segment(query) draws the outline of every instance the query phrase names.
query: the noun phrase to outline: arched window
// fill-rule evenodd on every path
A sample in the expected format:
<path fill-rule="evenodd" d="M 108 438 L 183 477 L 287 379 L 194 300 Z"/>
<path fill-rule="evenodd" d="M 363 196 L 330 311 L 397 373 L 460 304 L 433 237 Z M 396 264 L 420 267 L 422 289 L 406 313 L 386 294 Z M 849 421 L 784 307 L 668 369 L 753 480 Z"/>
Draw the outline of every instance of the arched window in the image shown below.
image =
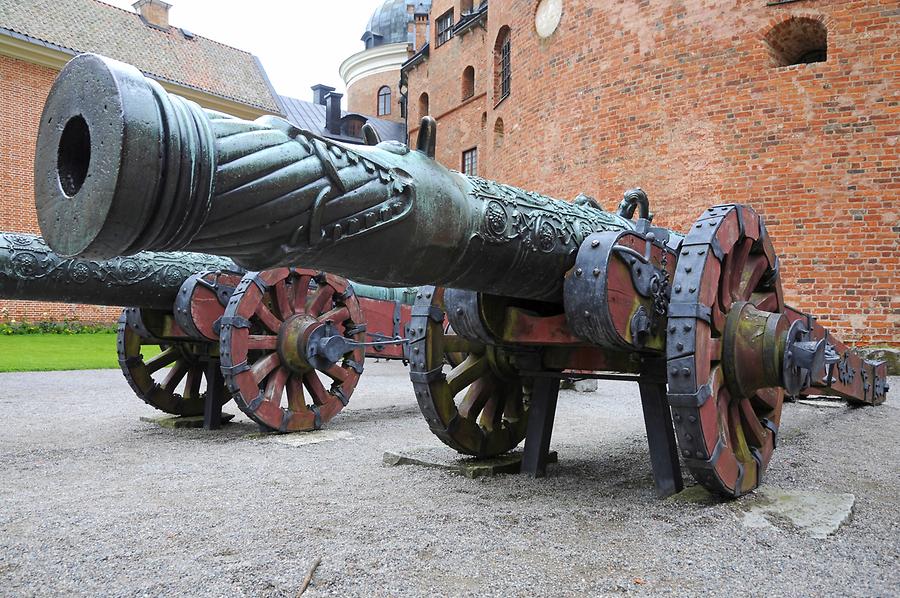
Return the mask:
<path fill-rule="evenodd" d="M 475 76 L 474 67 L 468 66 L 463 70 L 462 81 L 462 101 L 474 96 Z"/>
<path fill-rule="evenodd" d="M 498 118 L 495 122 L 494 129 L 494 146 L 499 148 L 503 145 L 504 137 L 504 123 L 502 118 Z"/>
<path fill-rule="evenodd" d="M 378 92 L 378 99 L 377 114 L 378 116 L 389 115 L 391 114 L 391 89 L 387 86 L 382 86 Z"/>
<path fill-rule="evenodd" d="M 494 47 L 494 62 L 495 84 L 494 91 L 495 99 L 495 103 L 499 103 L 503 99 L 508 96 L 511 90 L 510 35 L 510 29 L 507 25 L 500 29 Z"/>
<path fill-rule="evenodd" d="M 825 62 L 827 58 L 827 29 L 824 23 L 817 19 L 808 17 L 793 17 L 773 27 L 765 36 L 773 62 L 772 66 L 778 67 L 819 62 Z"/>
<path fill-rule="evenodd" d="M 422 93 L 419 98 L 419 118 L 429 115 L 430 106 L 429 105 L 429 97 L 427 93 Z"/>

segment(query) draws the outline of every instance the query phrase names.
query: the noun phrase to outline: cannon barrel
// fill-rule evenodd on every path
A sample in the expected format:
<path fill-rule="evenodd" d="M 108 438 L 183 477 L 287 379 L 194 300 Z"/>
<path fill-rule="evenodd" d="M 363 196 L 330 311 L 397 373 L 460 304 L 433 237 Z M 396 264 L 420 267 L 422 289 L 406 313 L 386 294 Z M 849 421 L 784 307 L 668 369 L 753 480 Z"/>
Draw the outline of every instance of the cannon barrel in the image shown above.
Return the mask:
<path fill-rule="evenodd" d="M 434 284 L 523 298 L 561 300 L 563 277 L 584 237 L 596 231 L 633 229 L 633 222 L 624 216 L 603 211 L 590 201 L 570 203 L 449 170 L 433 161 L 435 124 L 427 118 L 416 152 L 392 140 L 374 146 L 341 144 L 299 129 L 273 116 L 250 122 L 208 110 L 164 90 L 133 67 L 88 53 L 72 60 L 57 77 L 45 107 L 38 136 L 35 184 L 40 227 L 50 246 L 62 254 L 105 258 L 147 250 L 186 250 L 225 255 L 254 271 L 294 263 L 334 272 L 366 283 L 404 285 Z"/>
<path fill-rule="evenodd" d="M 38 236 L 20 233 L 0 233 L 0 299 L 30 300 L 115 306 L 122 305 L 164 310 L 171 310 L 180 287 L 189 276 L 201 270 L 236 270 L 237 266 L 229 259 L 216 256 L 187 253 L 161 253 L 143 252 L 132 256 L 101 260 L 65 258 L 57 254 Z"/>

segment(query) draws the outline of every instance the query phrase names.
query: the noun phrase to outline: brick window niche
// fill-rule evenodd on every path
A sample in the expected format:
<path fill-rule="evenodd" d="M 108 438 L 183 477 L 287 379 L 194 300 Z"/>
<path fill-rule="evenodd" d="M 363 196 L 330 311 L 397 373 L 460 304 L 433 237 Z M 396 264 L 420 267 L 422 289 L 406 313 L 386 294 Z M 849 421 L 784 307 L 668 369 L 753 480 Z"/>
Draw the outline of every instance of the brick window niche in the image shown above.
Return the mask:
<path fill-rule="evenodd" d="M 390 115 L 391 113 L 391 89 L 387 86 L 382 86 L 378 92 L 377 116 Z"/>
<path fill-rule="evenodd" d="M 462 172 L 467 175 L 477 176 L 477 147 L 462 152 Z"/>
<path fill-rule="evenodd" d="M 474 8 L 474 4 L 473 0 L 461 0 L 460 5 L 461 15 L 472 13 Z"/>
<path fill-rule="evenodd" d="M 507 25 L 500 29 L 494 47 L 494 92 L 495 104 L 498 104 L 510 94 L 511 88 L 511 62 L 510 29 Z"/>
<path fill-rule="evenodd" d="M 430 103 L 428 94 L 423 92 L 420 96 L 418 101 L 419 117 L 420 119 L 428 115 L 430 110 Z"/>
<path fill-rule="evenodd" d="M 462 76 L 462 100 L 466 100 L 474 96 L 475 84 L 475 72 L 473 66 L 467 66 L 464 70 Z"/>
<path fill-rule="evenodd" d="M 505 134 L 504 129 L 504 123 L 502 118 L 498 118 L 495 122 L 494 129 L 494 147 L 499 148 L 503 146 L 504 138 Z"/>
<path fill-rule="evenodd" d="M 824 23 L 816 18 L 806 17 L 792 17 L 774 26 L 766 35 L 765 39 L 771 58 L 771 67 L 781 67 L 802 64 L 807 64 L 827 61 L 827 29 Z"/>
<path fill-rule="evenodd" d="M 451 9 L 439 17 L 436 22 L 436 40 L 435 47 L 441 46 L 448 41 L 452 37 L 453 15 L 453 10 Z"/>

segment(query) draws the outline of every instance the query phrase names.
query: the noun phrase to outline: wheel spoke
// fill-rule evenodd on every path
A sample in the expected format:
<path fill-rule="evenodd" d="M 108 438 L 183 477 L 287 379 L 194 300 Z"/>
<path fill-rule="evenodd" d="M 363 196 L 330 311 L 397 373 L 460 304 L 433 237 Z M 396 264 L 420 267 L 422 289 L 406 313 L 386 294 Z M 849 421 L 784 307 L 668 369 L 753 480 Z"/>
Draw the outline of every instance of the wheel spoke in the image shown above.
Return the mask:
<path fill-rule="evenodd" d="M 484 345 L 479 342 L 470 340 L 464 337 L 457 335 L 449 335 L 443 337 L 442 346 L 443 353 L 476 353 L 480 354 L 484 352 Z"/>
<path fill-rule="evenodd" d="M 464 398 L 458 408 L 460 416 L 469 419 L 473 419 L 477 417 L 489 400 L 494 389 L 494 385 L 491 380 L 492 376 L 484 376 L 475 380 L 468 388 Z"/>
<path fill-rule="evenodd" d="M 324 373 L 331 378 L 336 381 L 342 382 L 346 381 L 349 377 L 348 372 L 344 368 L 337 364 L 333 364 L 322 373 Z"/>
<path fill-rule="evenodd" d="M 266 400 L 271 401 L 279 405 L 281 404 L 281 400 L 284 393 L 285 385 L 290 372 L 284 367 L 279 367 L 268 377 L 264 396 Z"/>
<path fill-rule="evenodd" d="M 491 431 L 500 430 L 502 423 L 503 406 L 504 402 L 500 395 L 494 394 L 490 398 L 483 410 L 479 419 L 479 424 L 486 430 Z"/>
<path fill-rule="evenodd" d="M 182 379 L 183 379 L 191 367 L 185 360 L 178 360 L 171 370 L 167 374 L 161 386 L 166 392 L 173 393 Z"/>
<path fill-rule="evenodd" d="M 148 373 L 152 374 L 174 362 L 180 355 L 180 351 L 174 347 L 169 347 L 145 363 Z"/>
<path fill-rule="evenodd" d="M 277 347 L 278 337 L 274 335 L 248 335 L 247 346 L 248 350 L 275 350 Z"/>
<path fill-rule="evenodd" d="M 282 322 L 274 314 L 264 303 L 260 302 L 256 308 L 255 314 L 267 329 L 276 334 L 278 333 Z"/>
<path fill-rule="evenodd" d="M 280 356 L 276 353 L 271 353 L 253 364 L 251 371 L 255 383 L 258 384 L 278 366 L 280 365 Z"/>
<path fill-rule="evenodd" d="M 751 400 L 764 409 L 775 410 L 781 402 L 781 390 L 774 388 L 757 390 Z"/>
<path fill-rule="evenodd" d="M 309 306 L 308 313 L 315 317 L 319 316 L 333 297 L 334 293 L 334 289 L 330 286 L 320 286 L 313 298 Z"/>
<path fill-rule="evenodd" d="M 488 371 L 488 363 L 486 358 L 482 356 L 469 355 L 464 362 L 451 370 L 447 377 L 447 382 L 451 396 L 457 395 L 462 389 L 471 384 L 477 379 Z"/>
<path fill-rule="evenodd" d="M 729 265 L 729 281 L 728 285 L 730 292 L 731 303 L 745 299 L 740 295 L 741 287 L 741 282 L 743 278 L 745 267 L 752 248 L 752 240 L 746 237 L 743 242 L 740 242 L 729 257 L 733 262 Z"/>
<path fill-rule="evenodd" d="M 328 400 L 328 392 L 324 387 L 320 379 L 315 371 L 307 372 L 303 377 L 303 383 L 309 392 L 313 401 L 317 405 L 324 405 Z"/>
<path fill-rule="evenodd" d="M 740 401 L 740 407 L 742 419 L 745 425 L 743 426 L 746 434 L 751 445 L 758 447 L 762 447 L 766 439 L 766 431 L 762 426 L 748 398 L 745 398 Z"/>
<path fill-rule="evenodd" d="M 345 306 L 338 306 L 323 314 L 317 317 L 318 320 L 323 322 L 328 321 L 339 323 L 346 321 L 350 318 L 349 309 Z"/>
<path fill-rule="evenodd" d="M 290 289 L 285 280 L 281 280 L 273 287 L 273 292 L 279 316 L 283 321 L 293 314 L 293 310 L 290 299 Z"/>
<path fill-rule="evenodd" d="M 743 272 L 741 278 L 739 294 L 739 300 L 749 300 L 769 266 L 767 257 L 763 254 L 750 255 L 748 263 L 749 265 Z"/>
<path fill-rule="evenodd" d="M 185 390 L 183 395 L 184 399 L 192 399 L 200 397 L 200 388 L 203 377 L 203 367 L 199 365 L 195 365 L 188 372 L 185 386 Z"/>
<path fill-rule="evenodd" d="M 288 408 L 294 412 L 298 412 L 306 408 L 306 404 L 304 394 L 302 380 L 297 374 L 290 376 L 290 377 L 287 383 L 287 396 Z"/>
<path fill-rule="evenodd" d="M 777 295 L 773 292 L 769 292 L 764 295 L 758 294 L 754 295 L 753 302 L 756 308 L 762 311 L 779 312 L 779 304 Z"/>
<path fill-rule="evenodd" d="M 311 276 L 307 275 L 303 275 L 292 281 L 291 303 L 295 314 L 301 314 L 306 313 L 306 302 L 310 286 Z"/>

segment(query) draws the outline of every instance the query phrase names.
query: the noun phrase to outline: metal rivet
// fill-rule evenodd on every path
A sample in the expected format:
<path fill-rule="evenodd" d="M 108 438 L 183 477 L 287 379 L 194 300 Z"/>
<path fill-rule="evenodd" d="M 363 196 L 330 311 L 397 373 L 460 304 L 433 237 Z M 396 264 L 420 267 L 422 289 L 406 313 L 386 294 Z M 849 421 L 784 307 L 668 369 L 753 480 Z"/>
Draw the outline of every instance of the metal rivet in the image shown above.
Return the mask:
<path fill-rule="evenodd" d="M 677 375 L 678 374 L 678 370 L 677 367 L 673 367 L 670 371 L 673 376 Z"/>
<path fill-rule="evenodd" d="M 700 250 L 698 253 L 698 255 L 703 255 L 705 254 L 705 250 Z"/>
<path fill-rule="evenodd" d="M 591 241 L 591 247 L 595 248 L 599 246 L 599 240 L 595 239 Z"/>
<path fill-rule="evenodd" d="M 462 307 L 457 307 L 456 312 L 458 315 L 462 315 L 464 312 L 464 311 Z"/>
<path fill-rule="evenodd" d="M 688 417 L 688 421 L 691 423 L 695 423 L 696 421 L 696 417 L 692 415 Z"/>
<path fill-rule="evenodd" d="M 688 449 L 684 449 L 682 452 L 683 456 L 688 457 L 690 456 L 690 452 Z"/>
<path fill-rule="evenodd" d="M 680 293 L 682 289 L 681 285 L 676 285 L 675 287 L 675 291 L 676 293 Z"/>
<path fill-rule="evenodd" d="M 688 273 L 692 272 L 692 267 L 690 266 L 686 266 L 684 270 L 685 270 L 686 273 Z"/>
<path fill-rule="evenodd" d="M 693 436 L 690 434 L 686 434 L 685 437 L 689 441 L 693 439 Z"/>
<path fill-rule="evenodd" d="M 583 274 L 583 270 L 581 268 L 577 268 L 575 274 L 576 272 L 576 276 L 580 276 Z"/>
<path fill-rule="evenodd" d="M 680 342 L 676 344 L 677 350 L 682 351 L 684 347 L 683 343 Z"/>
<path fill-rule="evenodd" d="M 690 368 L 686 367 L 685 366 L 682 370 L 683 375 L 688 376 L 689 376 L 691 372 Z"/>
<path fill-rule="evenodd" d="M 599 277 L 600 273 L 600 269 L 598 268 L 594 268 L 593 273 L 593 274 L 595 277 Z"/>
<path fill-rule="evenodd" d="M 677 326 L 673 325 L 669 327 L 669 332 L 674 333 L 676 332 L 676 327 Z"/>
<path fill-rule="evenodd" d="M 683 250 L 682 253 L 682 255 L 689 255 L 689 250 Z"/>
<path fill-rule="evenodd" d="M 591 316 L 590 315 L 590 311 L 585 310 L 584 312 L 584 316 L 587 317 Z"/>
<path fill-rule="evenodd" d="M 696 292 L 696 287 L 689 287 L 689 293 L 693 293 Z"/>
<path fill-rule="evenodd" d="M 702 451 L 697 451 L 696 453 L 696 457 L 701 459 L 704 458 L 704 455 Z"/>
<path fill-rule="evenodd" d="M 688 332 L 692 330 L 692 326 L 690 324 L 686 324 L 683 328 L 685 332 Z"/>

